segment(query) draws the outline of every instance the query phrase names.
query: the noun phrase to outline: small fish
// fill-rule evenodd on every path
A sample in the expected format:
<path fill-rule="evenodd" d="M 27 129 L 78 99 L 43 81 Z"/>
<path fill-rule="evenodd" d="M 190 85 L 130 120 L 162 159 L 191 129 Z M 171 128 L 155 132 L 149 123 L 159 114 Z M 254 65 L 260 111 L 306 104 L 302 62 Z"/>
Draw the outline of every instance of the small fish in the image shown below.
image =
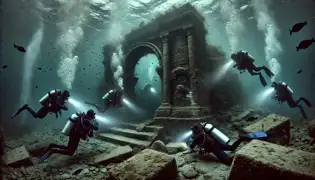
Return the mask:
<path fill-rule="evenodd" d="M 2 68 L 5 69 L 9 66 L 6 65 L 3 65 Z"/>
<path fill-rule="evenodd" d="M 297 52 L 298 51 L 301 49 L 307 49 L 311 44 L 315 42 L 315 40 L 313 37 L 312 39 L 306 40 L 301 41 L 297 47 L 296 48 Z"/>
<path fill-rule="evenodd" d="M 15 48 L 19 51 L 22 52 L 26 52 L 25 48 L 21 46 L 14 44 L 13 43 L 14 47 Z"/>
<path fill-rule="evenodd" d="M 305 22 L 297 23 L 293 26 L 291 30 L 288 31 L 290 31 L 290 35 L 292 35 L 293 32 L 299 32 L 302 28 L 308 24 L 306 20 Z"/>
<path fill-rule="evenodd" d="M 296 73 L 299 74 L 303 71 L 301 70 L 300 70 Z"/>
<path fill-rule="evenodd" d="M 42 70 L 42 68 L 40 67 L 36 68 L 39 70 Z"/>

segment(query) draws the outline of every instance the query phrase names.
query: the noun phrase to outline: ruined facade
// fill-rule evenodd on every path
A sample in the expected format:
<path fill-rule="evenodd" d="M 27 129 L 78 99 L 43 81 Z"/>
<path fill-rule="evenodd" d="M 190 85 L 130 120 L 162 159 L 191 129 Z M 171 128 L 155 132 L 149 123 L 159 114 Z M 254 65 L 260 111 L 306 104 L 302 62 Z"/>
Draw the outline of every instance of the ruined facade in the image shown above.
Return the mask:
<path fill-rule="evenodd" d="M 129 33 L 125 38 L 123 45 L 123 51 L 125 52 L 124 67 L 124 75 L 123 79 L 125 92 L 128 97 L 134 100 L 136 99 L 135 90 L 137 79 L 134 75 L 134 68 L 141 57 L 152 52 L 158 57 L 160 66 L 157 71 L 162 81 L 162 105 L 156 110 L 155 117 L 155 121 L 172 120 L 196 120 L 203 119 L 209 115 L 208 93 L 206 93 L 201 81 L 205 71 L 203 59 L 206 45 L 205 40 L 206 31 L 204 25 L 204 19 L 192 5 L 186 4 L 167 13 L 157 18 L 151 22 Z"/>

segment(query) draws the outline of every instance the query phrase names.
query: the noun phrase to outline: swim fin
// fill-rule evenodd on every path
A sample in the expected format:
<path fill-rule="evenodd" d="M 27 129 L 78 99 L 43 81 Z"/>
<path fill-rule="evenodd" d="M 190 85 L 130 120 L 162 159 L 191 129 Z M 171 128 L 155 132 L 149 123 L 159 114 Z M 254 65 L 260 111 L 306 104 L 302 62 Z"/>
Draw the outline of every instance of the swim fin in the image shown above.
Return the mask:
<path fill-rule="evenodd" d="M 308 118 L 302 106 L 299 107 L 299 108 L 302 115 L 304 119 L 308 119 Z"/>
<path fill-rule="evenodd" d="M 274 74 L 269 68 L 265 67 L 264 66 L 264 70 L 266 74 L 270 77 L 274 76 Z"/>
<path fill-rule="evenodd" d="M 264 132 L 255 132 L 257 133 L 253 133 L 243 134 L 239 136 L 246 139 L 260 139 L 268 137 L 268 135 Z"/>
<path fill-rule="evenodd" d="M 264 87 L 267 86 L 267 83 L 263 76 L 260 74 L 259 75 L 259 76 L 261 83 Z"/>
<path fill-rule="evenodd" d="M 43 162 L 53 154 L 51 153 L 53 152 L 49 151 L 47 153 L 40 158 L 38 164 L 39 162 L 39 164 Z"/>
<path fill-rule="evenodd" d="M 10 117 L 11 119 L 18 115 L 19 114 L 26 109 L 27 109 L 28 105 L 26 104 L 20 108 L 17 112 Z"/>

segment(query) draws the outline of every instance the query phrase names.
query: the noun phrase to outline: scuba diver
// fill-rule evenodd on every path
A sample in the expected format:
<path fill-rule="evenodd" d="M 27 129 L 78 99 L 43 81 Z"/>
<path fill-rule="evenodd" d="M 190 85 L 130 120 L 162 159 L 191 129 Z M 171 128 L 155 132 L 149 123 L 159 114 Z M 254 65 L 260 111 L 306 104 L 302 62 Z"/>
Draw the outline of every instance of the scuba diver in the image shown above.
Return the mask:
<path fill-rule="evenodd" d="M 277 100 L 280 103 L 282 103 L 286 101 L 290 108 L 294 108 L 297 107 L 300 109 L 302 116 L 306 119 L 308 119 L 303 107 L 300 103 L 302 100 L 308 107 L 312 107 L 311 103 L 306 98 L 302 97 L 301 96 L 298 100 L 294 100 L 293 95 L 293 91 L 286 83 L 279 81 L 281 82 L 273 82 L 271 86 L 272 87 L 274 88 L 275 92 L 273 99 Z"/>
<path fill-rule="evenodd" d="M 240 73 L 244 72 L 246 69 L 252 76 L 254 75 L 258 75 L 263 86 L 266 86 L 267 84 L 266 80 L 265 80 L 260 71 L 263 70 L 264 70 L 266 74 L 270 77 L 274 76 L 270 69 L 265 66 L 257 67 L 254 64 L 255 59 L 245 51 L 238 51 L 240 52 L 233 53 L 231 56 L 232 60 L 236 63 L 233 67 L 234 68 L 238 68 L 236 69 L 240 70 Z"/>
<path fill-rule="evenodd" d="M 104 113 L 108 108 L 113 107 L 122 107 L 122 97 L 123 93 L 122 89 L 118 88 L 116 89 L 111 90 L 105 94 L 102 98 L 104 102 L 104 106 L 101 105 L 96 103 L 92 103 L 87 101 L 85 101 L 85 105 L 86 104 L 90 105 L 96 108 L 100 113 Z"/>
<path fill-rule="evenodd" d="M 60 89 L 55 89 L 57 90 L 52 90 L 50 91 L 38 101 L 43 106 L 36 112 L 27 104 L 26 104 L 19 109 L 15 114 L 10 117 L 13 118 L 23 111 L 26 110 L 35 118 L 39 118 L 41 119 L 45 117 L 48 113 L 55 113 L 57 119 L 58 117 L 58 112 L 60 116 L 61 115 L 62 115 L 61 109 L 62 110 L 68 111 L 68 107 L 65 104 L 68 100 L 70 96 L 70 95 L 69 91 L 66 90 L 62 92 Z"/>
<path fill-rule="evenodd" d="M 199 154 L 204 155 L 211 153 L 212 153 L 220 160 L 227 165 L 231 165 L 232 161 L 232 157 L 231 159 L 224 151 L 235 151 L 238 146 L 239 146 L 241 142 L 246 141 L 248 141 L 254 139 L 262 139 L 267 138 L 267 134 L 263 132 L 252 133 L 246 134 L 239 134 L 239 139 L 235 141 L 232 145 L 228 143 L 230 143 L 230 139 L 224 134 L 219 130 L 212 125 L 213 124 L 203 123 L 197 123 L 191 128 L 192 132 L 192 140 L 190 144 L 189 145 L 190 150 L 187 152 L 190 153 L 195 152 L 194 149 L 197 145 L 199 148 Z"/>
<path fill-rule="evenodd" d="M 50 144 L 46 149 L 44 152 L 44 155 L 40 158 L 39 163 L 41 163 L 51 156 L 53 153 L 57 153 L 65 155 L 72 156 L 75 152 L 78 147 L 80 140 L 80 139 L 87 140 L 88 140 L 88 137 L 93 137 L 93 131 L 97 131 L 98 129 L 98 123 L 95 119 L 95 113 L 92 109 L 88 110 L 86 114 L 84 113 L 78 113 L 74 114 L 70 117 L 69 118 L 67 123 L 62 131 L 62 133 L 70 137 L 67 146 L 55 144 Z"/>

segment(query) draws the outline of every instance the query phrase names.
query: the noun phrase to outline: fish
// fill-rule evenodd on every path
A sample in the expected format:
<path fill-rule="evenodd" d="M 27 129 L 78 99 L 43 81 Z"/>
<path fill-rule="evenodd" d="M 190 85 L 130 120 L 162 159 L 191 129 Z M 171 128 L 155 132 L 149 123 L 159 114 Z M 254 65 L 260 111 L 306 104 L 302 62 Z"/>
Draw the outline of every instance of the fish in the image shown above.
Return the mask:
<path fill-rule="evenodd" d="M 297 52 L 298 51 L 301 49 L 307 49 L 311 44 L 315 42 L 315 39 L 313 38 L 311 39 L 301 41 L 297 47 L 296 48 Z"/>
<path fill-rule="evenodd" d="M 22 52 L 26 52 L 25 48 L 21 46 L 14 44 L 13 43 L 14 47 L 15 48 L 19 51 Z"/>
<path fill-rule="evenodd" d="M 2 68 L 5 69 L 9 66 L 7 65 L 3 65 Z"/>
<path fill-rule="evenodd" d="M 304 70 L 301 69 L 296 73 L 299 74 Z"/>
<path fill-rule="evenodd" d="M 308 24 L 306 20 L 305 22 L 296 23 L 295 26 L 294 24 L 291 30 L 288 31 L 290 31 L 290 35 L 292 35 L 293 32 L 299 32 L 302 28 Z"/>

